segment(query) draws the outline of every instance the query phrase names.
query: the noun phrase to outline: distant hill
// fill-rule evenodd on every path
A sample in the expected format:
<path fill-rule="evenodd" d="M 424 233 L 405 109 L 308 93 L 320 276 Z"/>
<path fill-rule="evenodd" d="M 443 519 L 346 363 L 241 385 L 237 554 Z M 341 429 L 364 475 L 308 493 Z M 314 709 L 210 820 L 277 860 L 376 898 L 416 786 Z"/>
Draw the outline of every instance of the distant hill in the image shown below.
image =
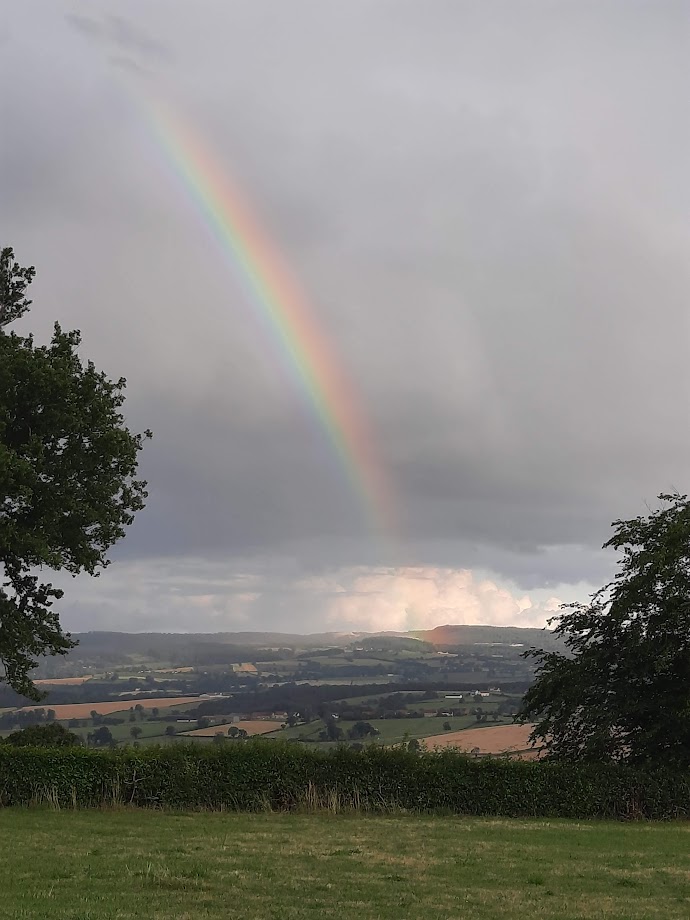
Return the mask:
<path fill-rule="evenodd" d="M 440 647 L 489 644 L 552 648 L 558 644 L 547 630 L 519 627 L 454 625 L 450 624 L 432 629 L 403 632 L 386 631 L 374 633 L 358 632 L 327 632 L 304 635 L 289 633 L 259 632 L 207 633 L 156 633 L 90 632 L 74 634 L 82 652 L 100 652 L 114 654 L 148 654 L 154 650 L 158 655 L 196 648 L 204 649 L 221 645 L 245 648 L 303 648 L 345 647 L 353 642 L 380 636 L 389 639 L 416 639 Z"/>
<path fill-rule="evenodd" d="M 446 625 L 427 630 L 412 631 L 406 634 L 424 641 L 438 647 L 468 645 L 523 645 L 526 649 L 533 646 L 549 649 L 562 645 L 547 629 L 515 627 L 472 625 Z"/>

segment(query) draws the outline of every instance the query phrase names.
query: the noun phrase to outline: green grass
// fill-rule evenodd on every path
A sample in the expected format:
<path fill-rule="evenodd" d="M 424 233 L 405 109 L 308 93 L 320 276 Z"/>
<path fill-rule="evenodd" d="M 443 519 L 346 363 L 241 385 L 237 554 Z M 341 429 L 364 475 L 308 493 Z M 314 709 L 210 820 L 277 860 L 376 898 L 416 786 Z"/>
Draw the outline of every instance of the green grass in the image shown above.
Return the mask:
<path fill-rule="evenodd" d="M 375 740 L 381 744 L 388 745 L 399 743 L 407 737 L 420 739 L 434 735 L 446 733 L 443 726 L 446 722 L 450 723 L 452 732 L 468 728 L 487 727 L 504 724 L 511 724 L 513 720 L 509 717 L 502 718 L 499 722 L 478 723 L 473 715 L 461 717 L 441 717 L 390 719 L 376 719 L 366 720 L 381 733 Z M 269 739 L 295 740 L 302 736 L 314 740 L 318 739 L 319 733 L 325 729 L 325 724 L 318 719 L 308 724 L 301 724 L 292 728 L 282 729 L 264 736 Z M 338 724 L 345 733 L 356 723 L 352 721 L 339 720 Z"/>
<path fill-rule="evenodd" d="M 690 824 L 627 824 L 414 817 L 370 817 L 324 814 L 188 814 L 124 811 L 61 811 L 7 809 L 0 812 L 0 918 L 99 920 L 238 918 L 245 920 L 402 920 L 456 920 L 467 917 L 476 920 L 588 920 L 636 920 L 686 918 L 690 915 Z"/>

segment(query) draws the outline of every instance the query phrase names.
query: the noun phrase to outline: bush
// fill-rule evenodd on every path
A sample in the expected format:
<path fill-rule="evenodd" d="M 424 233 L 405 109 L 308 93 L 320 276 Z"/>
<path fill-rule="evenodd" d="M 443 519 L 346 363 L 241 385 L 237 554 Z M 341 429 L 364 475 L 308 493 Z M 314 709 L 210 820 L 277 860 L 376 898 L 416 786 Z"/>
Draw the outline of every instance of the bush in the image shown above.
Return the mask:
<path fill-rule="evenodd" d="M 139 806 L 191 809 L 292 809 L 309 805 L 376 810 L 438 811 L 477 816 L 649 819 L 664 819 L 690 816 L 690 777 L 660 771 L 647 772 L 609 765 L 593 766 L 558 763 L 520 762 L 497 758 L 472 759 L 453 751 L 412 754 L 406 751 L 372 746 L 360 751 L 342 747 L 330 752 L 263 741 L 236 744 L 111 750 L 15 748 L 0 746 L 0 805 L 25 805 L 46 800 L 60 806 L 97 806 L 122 803 Z"/>

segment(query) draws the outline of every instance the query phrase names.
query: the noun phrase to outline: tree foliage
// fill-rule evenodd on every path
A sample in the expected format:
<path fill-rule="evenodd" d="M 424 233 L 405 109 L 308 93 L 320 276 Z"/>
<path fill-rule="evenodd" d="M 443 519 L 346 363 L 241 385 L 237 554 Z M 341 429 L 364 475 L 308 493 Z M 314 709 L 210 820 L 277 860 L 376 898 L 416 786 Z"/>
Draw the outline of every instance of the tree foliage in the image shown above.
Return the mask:
<path fill-rule="evenodd" d="M 91 362 L 83 363 L 78 353 L 81 340 L 79 331 L 65 332 L 56 324 L 50 345 L 37 346 L 32 337 L 6 332 L 4 327 L 25 313 L 30 303 L 24 295 L 35 269 L 17 266 L 12 249 L 3 249 L 0 258 L 0 666 L 0 676 L 18 692 L 36 700 L 41 697 L 28 675 L 38 656 L 64 654 L 75 645 L 69 635 L 63 632 L 52 603 L 64 593 L 35 574 L 43 569 L 64 570 L 75 576 L 82 571 L 94 575 L 109 563 L 106 552 L 120 538 L 144 504 L 146 483 L 136 479 L 138 455 L 146 436 L 129 432 L 120 411 L 124 401 L 125 379 L 112 381 Z"/>
<path fill-rule="evenodd" d="M 46 725 L 35 725 L 13 732 L 6 737 L 4 743 L 13 746 L 69 747 L 83 744 L 80 736 L 70 731 L 57 721 Z"/>
<path fill-rule="evenodd" d="M 519 714 L 522 719 L 536 721 L 533 739 L 545 741 L 550 759 L 614 761 L 647 766 L 662 764 L 681 769 L 690 768 L 690 503 L 687 496 L 676 493 L 659 495 L 662 506 L 647 516 L 613 522 L 614 534 L 604 546 L 623 553 L 615 579 L 592 595 L 588 604 L 567 604 L 551 622 L 556 622 L 555 634 L 565 639 L 566 653 L 533 649 L 525 654 L 538 659 L 537 679 L 526 695 Z"/>

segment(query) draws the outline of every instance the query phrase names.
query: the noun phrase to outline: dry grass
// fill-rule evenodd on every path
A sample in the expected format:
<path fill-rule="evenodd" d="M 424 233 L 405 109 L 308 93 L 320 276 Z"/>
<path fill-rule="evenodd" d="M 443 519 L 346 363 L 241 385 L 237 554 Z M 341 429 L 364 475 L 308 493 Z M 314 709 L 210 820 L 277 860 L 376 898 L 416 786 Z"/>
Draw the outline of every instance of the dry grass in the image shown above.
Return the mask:
<path fill-rule="evenodd" d="M 59 686 L 80 685 L 92 679 L 93 675 L 85 675 L 80 677 L 72 677 L 49 679 L 42 679 L 34 680 L 34 684 L 42 686 Z"/>
<path fill-rule="evenodd" d="M 80 719 L 88 718 L 93 710 L 102 716 L 118 712 L 128 711 L 132 707 L 139 704 L 145 709 L 160 708 L 170 708 L 203 701 L 197 696 L 195 697 L 157 698 L 139 698 L 131 700 L 124 700 L 101 702 L 89 702 L 73 704 L 65 704 L 52 706 L 48 703 L 38 706 L 28 706 L 16 711 L 26 712 L 37 709 L 54 709 L 57 720 L 62 720 L 75 718 Z"/>
<path fill-rule="evenodd" d="M 424 739 L 425 744 L 428 749 L 451 747 L 467 752 L 479 748 L 479 754 L 500 754 L 519 751 L 529 752 L 531 746 L 528 738 L 534 726 L 530 724 L 525 725 L 508 725 L 469 729 L 430 736 Z M 536 756 L 538 752 L 534 749 L 531 756 Z"/>
<path fill-rule="evenodd" d="M 227 735 L 229 729 L 234 727 L 246 731 L 248 735 L 256 735 L 269 733 L 281 728 L 283 723 L 274 721 L 262 720 L 248 720 L 231 723 L 227 723 L 223 725 L 216 725 L 205 728 L 179 733 L 180 736 L 188 736 L 213 737 L 219 733 Z"/>

